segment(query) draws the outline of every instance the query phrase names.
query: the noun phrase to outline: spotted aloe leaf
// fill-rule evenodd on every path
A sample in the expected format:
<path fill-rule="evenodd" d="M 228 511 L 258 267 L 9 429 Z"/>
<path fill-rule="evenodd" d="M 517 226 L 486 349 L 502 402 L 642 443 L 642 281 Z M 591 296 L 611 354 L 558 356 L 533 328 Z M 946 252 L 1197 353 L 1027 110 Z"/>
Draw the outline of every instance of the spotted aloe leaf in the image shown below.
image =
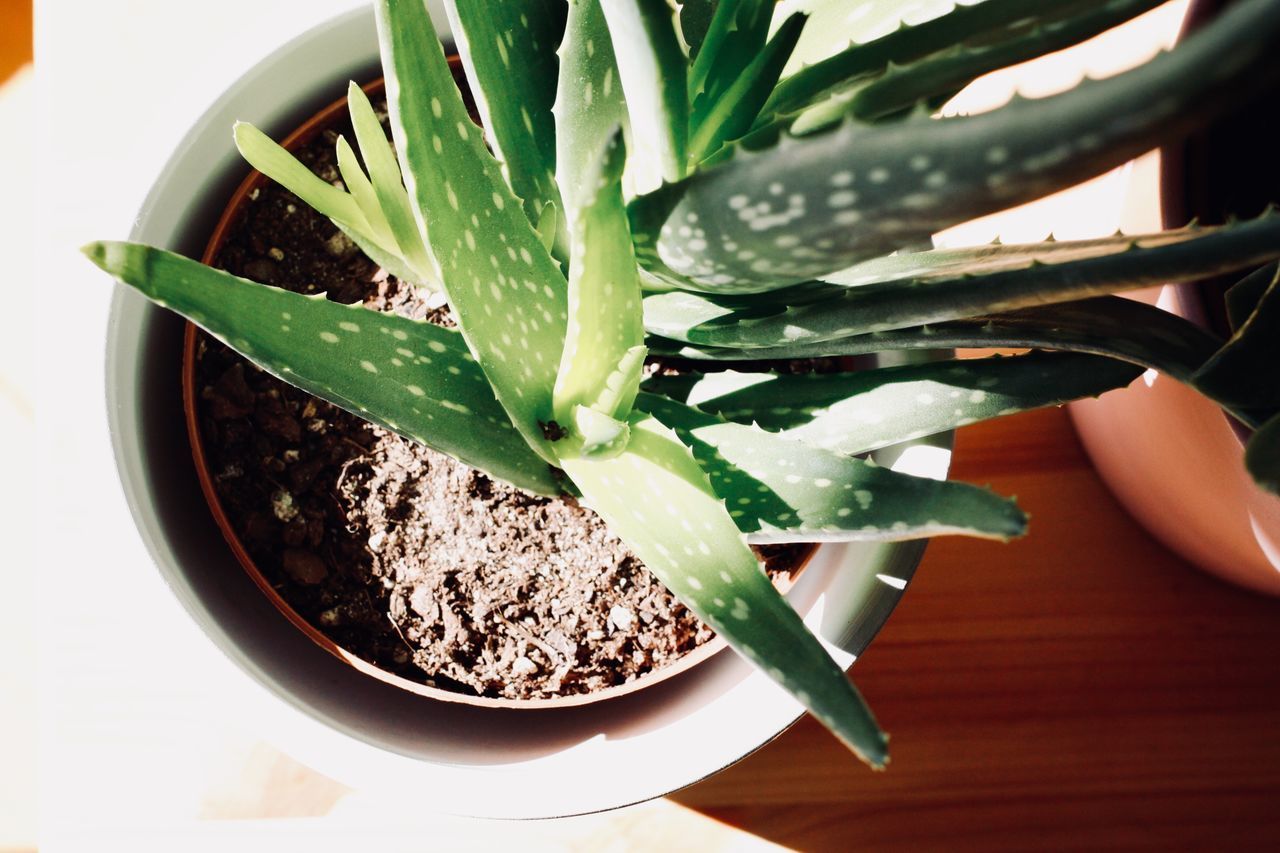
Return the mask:
<path fill-rule="evenodd" d="M 739 137 L 748 131 L 777 81 L 805 25 L 806 17 L 800 13 L 788 19 L 770 39 L 723 94 L 713 101 L 703 100 L 700 111 L 696 109 L 689 119 L 694 128 L 689 144 L 689 160 L 691 165 L 696 165 L 725 142 Z"/>
<path fill-rule="evenodd" d="M 658 354 L 697 360 L 719 361 L 776 360 L 862 355 L 897 350 L 932 350 L 962 348 L 1026 348 L 1091 353 L 1155 369 L 1186 382 L 1222 346 L 1222 341 L 1196 324 L 1152 306 L 1120 297 L 1097 298 L 884 332 L 874 332 L 815 343 L 804 343 L 757 349 L 701 347 L 652 340 Z"/>
<path fill-rule="evenodd" d="M 950 533 L 1000 539 L 1023 535 L 1027 519 L 1013 502 L 971 485 L 916 477 L 881 467 L 870 461 L 819 448 L 742 423 L 734 423 L 666 397 L 642 393 L 637 405 L 673 430 L 690 449 L 740 530 L 756 543 L 810 541 L 896 541 Z"/>
<path fill-rule="evenodd" d="M 997 32 L 1013 24 L 1064 4 L 1032 0 L 781 0 L 774 13 L 774 25 L 797 11 L 810 15 L 813 25 L 806 33 L 786 71 L 787 79 L 798 77 L 810 88 L 837 84 L 852 72 L 844 67 L 852 64 L 854 73 L 868 61 L 861 54 L 874 56 L 879 66 L 891 61 L 903 63 L 980 34 Z"/>
<path fill-rule="evenodd" d="M 630 422 L 631 440 L 621 455 L 607 459 L 565 459 L 564 468 L 582 492 L 584 501 L 596 511 L 675 595 L 740 653 L 792 694 L 863 759 L 877 768 L 887 761 L 887 740 L 856 689 L 783 597 L 773 587 L 704 472 L 678 437 L 654 418 L 635 413 Z M 640 492 L 650 498 L 637 501 Z"/>
<path fill-rule="evenodd" d="M 556 146 L 556 177 L 565 203 L 580 197 L 586 187 L 582 165 L 596 156 L 618 126 L 627 125 L 628 117 L 608 28 L 600 0 L 572 0 L 569 7 L 564 39 L 559 50 L 559 76 L 554 107 Z"/>
<path fill-rule="evenodd" d="M 939 4 L 934 16 L 914 25 L 905 20 L 896 29 L 885 32 L 884 22 L 867 15 L 866 23 L 876 26 L 880 36 L 851 45 L 846 49 L 796 72 L 777 87 L 762 118 L 775 119 L 842 92 L 853 98 L 848 110 L 857 116 L 872 119 L 912 105 L 925 98 L 950 95 L 983 74 L 1070 46 L 1118 25 L 1160 4 L 1161 0 L 1092 0 L 1050 3 L 1021 0 L 988 0 L 971 4 L 950 3 L 945 12 Z"/>
<path fill-rule="evenodd" d="M 938 120 L 922 114 L 893 123 L 870 125 L 851 119 L 832 129 L 798 138 L 785 135 L 769 149 L 737 151 L 732 159 L 632 201 L 630 214 L 641 263 L 675 285 L 714 292 L 759 292 L 821 276 L 871 257 L 925 241 L 932 234 L 964 220 L 1033 199 L 1097 174 L 1187 132 L 1276 82 L 1280 69 L 1271 59 L 1280 47 L 1280 19 L 1271 0 L 1243 0 L 1169 52 L 1134 70 L 1103 81 L 1087 81 L 1066 94 L 1035 100 L 1017 99 L 1001 109 L 981 115 Z M 693 216 L 704 234 L 697 244 L 679 237 L 677 228 Z"/>
<path fill-rule="evenodd" d="M 687 60 L 680 45 L 673 9 L 665 0 L 602 0 L 602 7 L 607 24 L 632 127 L 631 145 L 638 186 L 647 189 L 666 181 L 679 180 L 685 173 L 688 132 L 688 104 L 686 88 Z"/>
<path fill-rule="evenodd" d="M 870 80 L 857 82 L 839 90 L 814 110 L 804 112 L 792 129 L 815 129 L 847 115 L 872 122 L 922 103 L 939 104 L 982 75 L 1074 45 L 1127 21 L 1160 4 L 1163 0 L 1117 0 L 1111 3 L 1088 5 L 1079 14 L 1061 19 L 1049 19 L 1013 33 L 1006 39 L 993 41 L 988 35 L 975 44 L 960 44 L 905 66 L 889 65 L 881 75 Z"/>
<path fill-rule="evenodd" d="M 1188 229 L 1163 235 L 1030 246 L 1003 246 L 902 254 L 871 262 L 830 277 L 846 285 L 830 291 L 812 287 L 751 297 L 713 296 L 683 292 L 655 294 L 645 298 L 645 326 L 651 333 L 699 345 L 747 348 L 793 346 L 1086 298 L 1172 281 L 1188 280 L 1258 265 L 1280 256 L 1280 214 L 1271 211 L 1253 220 L 1215 228 Z"/>
<path fill-rule="evenodd" d="M 1063 241 L 1052 238 L 1038 243 L 1012 244 L 997 242 L 978 246 L 897 253 L 866 261 L 823 277 L 823 281 L 852 287 L 893 282 L 904 284 L 926 280 L 949 279 L 1028 269 L 1042 264 L 1058 264 L 1104 258 L 1134 249 L 1150 249 L 1184 243 L 1215 234 L 1220 227 L 1204 227 L 1194 223 L 1183 228 L 1139 235 L 1118 234 L 1099 238 Z M 1271 215 L 1270 210 L 1260 218 Z"/>
<path fill-rule="evenodd" d="M 1212 399 L 1247 408 L 1280 408 L 1280 271 L 1269 267 L 1263 273 L 1270 273 L 1270 280 L 1245 321 L 1226 344 L 1203 365 L 1192 378 L 1192 384 Z"/>
<path fill-rule="evenodd" d="M 616 418 L 623 417 L 631 410 L 638 392 L 648 350 L 645 345 L 637 345 L 626 351 L 619 363 L 607 376 L 602 389 L 591 404 L 592 408 Z"/>
<path fill-rule="evenodd" d="M 478 127 L 471 120 L 451 74 L 440 43 L 422 0 L 379 0 L 376 10 L 393 129 L 400 161 L 419 226 L 440 269 L 445 292 L 466 341 L 515 426 L 535 450 L 551 463 L 556 459 L 541 426 L 552 418 L 552 394 L 567 322 L 567 281 L 507 184 Z"/>
<path fill-rule="evenodd" d="M 1245 463 L 1247 469 L 1259 487 L 1275 495 L 1280 496 L 1280 414 L 1274 416 L 1254 432 L 1246 446 Z"/>
<path fill-rule="evenodd" d="M 568 321 L 560 368 L 554 391 L 554 414 L 562 427 L 576 422 L 573 411 L 578 406 L 597 407 L 600 413 L 616 419 L 625 419 L 639 383 L 639 364 L 643 359 L 643 333 L 639 282 L 620 183 L 627 154 L 619 130 L 583 169 L 585 178 L 580 197 L 572 201 L 574 240 L 568 292 Z M 624 362 L 628 364 L 623 373 L 617 372 Z"/>
<path fill-rule="evenodd" d="M 374 423 L 439 450 L 517 487 L 548 496 L 560 493 L 560 485 L 549 466 L 532 451 L 514 428 L 455 331 L 419 321 L 329 301 L 323 295 L 306 296 L 242 279 L 168 252 L 136 244 L 104 242 L 85 246 L 85 254 L 102 269 L 160 305 L 182 314 L 273 375 Z"/>
<path fill-rule="evenodd" d="M 469 79 L 483 125 L 514 194 L 521 199 L 528 220 L 536 225 L 547 203 L 560 207 L 560 196 L 555 177 L 555 126 L 551 111 L 558 73 L 557 50 L 564 32 L 566 9 L 565 0 L 507 0 L 497 3 L 480 0 L 451 0 L 446 6 L 457 46 Z"/>
<path fill-rule="evenodd" d="M 1087 354 L 1065 353 L 1034 353 L 1020 356 L 948 361 L 830 374 L 719 373 L 653 377 L 644 387 L 739 423 L 751 423 L 813 446 L 847 454 L 861 453 L 996 417 L 1098 395 L 1125 386 L 1142 373 L 1142 367 Z"/>

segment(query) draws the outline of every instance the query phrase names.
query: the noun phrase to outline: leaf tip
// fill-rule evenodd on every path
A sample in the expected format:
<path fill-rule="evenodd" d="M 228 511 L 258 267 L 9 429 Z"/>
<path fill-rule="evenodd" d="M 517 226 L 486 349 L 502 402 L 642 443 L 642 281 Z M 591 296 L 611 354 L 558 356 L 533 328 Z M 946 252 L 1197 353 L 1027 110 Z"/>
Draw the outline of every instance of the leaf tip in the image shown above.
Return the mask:
<path fill-rule="evenodd" d="M 233 123 L 232 132 L 233 140 L 240 154 L 248 159 L 246 149 L 256 141 L 266 136 L 251 123 L 241 120 L 237 120 Z"/>
<path fill-rule="evenodd" d="M 877 730 L 874 737 L 867 743 L 860 744 L 855 750 L 859 756 L 873 771 L 882 772 L 886 770 L 890 760 L 888 745 L 890 736 L 882 730 Z"/>
<path fill-rule="evenodd" d="M 118 267 L 121 256 L 120 244 L 103 241 L 95 241 L 86 244 L 80 248 L 80 252 L 94 264 L 105 271 L 109 271 L 113 268 Z"/>

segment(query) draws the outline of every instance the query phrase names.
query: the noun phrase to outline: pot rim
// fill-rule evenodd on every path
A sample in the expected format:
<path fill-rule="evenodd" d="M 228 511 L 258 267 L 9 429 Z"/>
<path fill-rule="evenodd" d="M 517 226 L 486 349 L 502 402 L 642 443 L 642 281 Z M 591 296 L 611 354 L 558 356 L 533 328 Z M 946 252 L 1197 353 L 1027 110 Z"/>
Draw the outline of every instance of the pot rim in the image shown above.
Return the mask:
<path fill-rule="evenodd" d="M 574 707 L 621 697 L 673 677 L 730 648 L 726 640 L 719 635 L 665 664 L 624 683 L 585 693 L 529 698 L 489 697 L 430 686 L 393 673 L 354 653 L 327 636 L 289 604 L 259 568 L 246 549 L 217 492 L 201 435 L 196 371 L 198 347 L 202 331 L 194 322 L 186 321 L 183 334 L 181 385 L 187 434 L 199 484 L 210 511 L 230 551 L 257 587 L 286 619 L 320 648 L 366 675 L 424 697 L 482 707 L 523 710 Z M 253 168 L 233 192 L 208 239 L 200 262 L 212 266 L 252 194 L 271 182 L 269 177 Z M 349 104 L 345 95 L 326 105 L 299 125 L 278 144 L 289 151 L 306 144 L 338 120 Z M 808 551 L 773 582 L 784 595 L 811 560 L 819 543 L 808 543 Z M 385 78 L 379 77 L 360 87 L 371 98 L 385 90 Z M 455 74 L 462 68 L 458 56 L 448 57 Z"/>

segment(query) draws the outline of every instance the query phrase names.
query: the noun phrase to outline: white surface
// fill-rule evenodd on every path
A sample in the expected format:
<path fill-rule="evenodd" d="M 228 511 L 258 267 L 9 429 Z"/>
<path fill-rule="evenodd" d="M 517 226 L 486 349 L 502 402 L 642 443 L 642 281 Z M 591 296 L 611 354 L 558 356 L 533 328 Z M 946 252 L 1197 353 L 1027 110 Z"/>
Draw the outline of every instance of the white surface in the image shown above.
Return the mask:
<path fill-rule="evenodd" d="M 228 0 L 204 4 L 158 0 L 49 1 L 36 3 L 39 135 L 46 190 L 38 202 L 42 282 L 60 295 L 41 307 L 38 355 L 42 373 L 39 449 L 41 512 L 35 533 L 45 544 L 40 610 L 49 616 L 41 627 L 42 819 L 44 849 L 92 849 L 59 843 L 58 829 L 76 827 L 83 838 L 110 838 L 110 828 L 185 826 L 198 814 L 205 781 L 214 775 L 221 756 L 254 741 L 218 712 L 239 676 L 179 612 L 144 552 L 120 496 L 106 430 L 102 385 L 102 348 L 110 288 L 101 275 L 93 275 L 76 248 L 91 239 L 125 236 L 143 195 L 180 137 L 217 94 L 264 54 L 322 19 L 359 4 L 350 0 L 279 2 Z"/>
<path fill-rule="evenodd" d="M 30 207 L 35 185 L 31 168 L 12 169 L 6 182 L 7 203 L 0 204 L 0 241 L 6 261 L 6 279 L 0 287 L 6 309 L 0 315 L 0 446 L 7 452 L 0 468 L 0 525 L 3 529 L 4 616 L 0 620 L 0 766 L 0 846 L 34 845 L 36 797 L 31 781 L 35 774 L 36 691 L 35 630 L 35 561 L 31 526 L 35 515 L 29 492 L 35 469 L 30 448 L 35 440 L 31 288 L 37 285 L 31 245 L 33 229 Z M 27 126 L 34 118 L 33 80 L 29 67 L 0 87 L 0 129 Z M 24 133 L 0 133 L 0 162 L 27 164 L 35 157 L 33 139 Z"/>

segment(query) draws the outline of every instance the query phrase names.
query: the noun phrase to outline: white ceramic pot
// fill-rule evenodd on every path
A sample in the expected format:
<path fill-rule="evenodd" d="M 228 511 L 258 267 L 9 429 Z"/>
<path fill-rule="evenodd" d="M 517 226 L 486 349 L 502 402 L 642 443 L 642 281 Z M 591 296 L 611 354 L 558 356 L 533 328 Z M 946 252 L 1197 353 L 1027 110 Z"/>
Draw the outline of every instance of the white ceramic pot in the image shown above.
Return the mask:
<path fill-rule="evenodd" d="M 1126 389 L 1072 404 L 1071 415 L 1081 439 L 1098 472 L 1124 507 L 1157 538 L 1187 559 L 1225 579 L 1260 592 L 1280 595 L 1280 498 L 1265 493 L 1254 484 L 1243 466 L 1243 436 L 1217 406 L 1175 380 L 1149 372 Z M 1158 306 L 1197 322 L 1204 320 L 1193 289 L 1168 285 L 1158 291 Z"/>
<path fill-rule="evenodd" d="M 271 696 L 263 716 L 263 734 L 300 760 L 348 785 L 408 793 L 423 808 L 468 815 L 521 818 L 569 815 L 617 807 L 669 793 L 732 764 L 782 732 L 803 713 L 788 695 L 731 653 L 723 653 L 681 675 L 620 698 L 581 707 L 550 710 L 484 709 L 417 696 L 362 674 L 316 646 L 277 612 L 237 565 L 214 525 L 196 482 L 182 420 L 178 370 L 182 322 L 125 288 L 116 288 L 110 317 L 106 378 L 110 423 L 119 476 L 138 530 L 177 601 L 227 656 Z M 322 24 L 266 59 L 230 87 L 189 132 L 149 193 L 130 238 L 198 256 L 212 225 L 246 167 L 233 149 L 230 131 L 234 119 L 249 120 L 278 137 L 345 91 L 346 80 L 374 77 L 379 64 L 372 13 L 361 10 Z M 823 545 L 789 597 L 846 668 L 882 627 L 919 562 L 924 542 L 891 545 Z M 922 475 L 944 478 L 950 459 L 949 440 L 934 438 L 876 454 L 881 463 Z M 447 21 L 438 3 L 430 4 L 437 28 L 447 38 Z"/>

